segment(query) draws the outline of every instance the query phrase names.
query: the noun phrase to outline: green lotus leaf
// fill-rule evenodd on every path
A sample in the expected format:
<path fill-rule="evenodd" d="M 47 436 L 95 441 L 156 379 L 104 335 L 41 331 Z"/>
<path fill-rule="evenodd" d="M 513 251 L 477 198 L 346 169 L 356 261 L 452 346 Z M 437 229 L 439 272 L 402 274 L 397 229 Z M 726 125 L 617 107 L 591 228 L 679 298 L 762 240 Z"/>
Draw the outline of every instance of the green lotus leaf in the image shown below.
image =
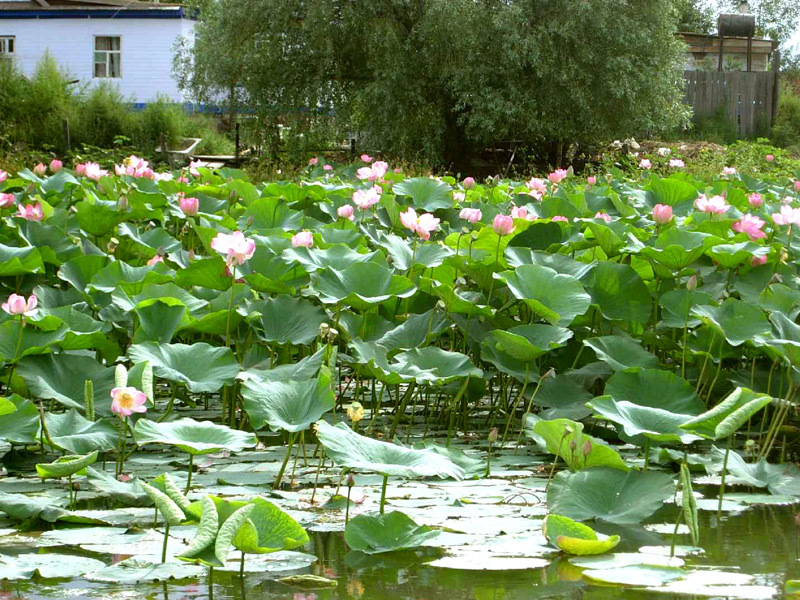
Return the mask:
<path fill-rule="evenodd" d="M 606 468 L 594 468 L 576 472 L 562 471 L 553 478 L 547 493 L 548 511 L 580 521 L 595 519 L 620 524 L 641 522 L 661 507 L 664 502 L 674 494 L 675 486 L 672 476 L 663 472 L 649 471 L 624 471 Z"/>
<path fill-rule="evenodd" d="M 133 557 L 116 563 L 83 576 L 90 581 L 130 586 L 136 584 L 160 581 L 185 580 L 191 579 L 196 580 L 204 576 L 207 571 L 199 566 L 177 562 L 153 563 L 142 558 Z"/>
<path fill-rule="evenodd" d="M 257 376 L 249 377 L 244 382 L 242 392 L 244 407 L 250 419 L 250 425 L 255 431 L 267 425 L 274 431 L 282 430 L 293 432 L 306 430 L 324 414 L 334 407 L 335 397 L 331 387 L 330 375 L 323 373 L 316 378 L 302 379 L 295 379 L 287 381 L 269 381 Z"/>
<path fill-rule="evenodd" d="M 80 456 L 69 455 L 61 457 L 52 463 L 42 463 L 36 464 L 37 475 L 43 479 L 68 477 L 77 474 L 85 474 L 85 468 L 95 462 L 98 457 L 98 451 L 96 450 L 86 455 Z"/>
<path fill-rule="evenodd" d="M 102 561 L 92 558 L 71 555 L 66 561 L 63 554 L 51 553 L 49 554 L 23 554 L 12 557 L 6 556 L 0 557 L 0 580 L 17 581 L 21 580 L 26 581 L 33 579 L 36 574 L 45 579 L 72 579 L 104 567 L 105 565 Z"/>
<path fill-rule="evenodd" d="M 36 441 L 40 426 L 40 416 L 37 408 L 32 402 L 14 394 L 9 398 L 3 398 L 12 403 L 16 407 L 13 411 L 0 415 L 0 439 L 10 443 L 21 444 L 31 444 Z"/>
<path fill-rule="evenodd" d="M 118 436 L 117 429 L 110 423 L 104 420 L 93 422 L 85 418 L 75 409 L 71 409 L 64 413 L 47 413 L 46 424 L 50 440 L 57 447 L 75 454 L 85 454 L 95 450 L 103 452 L 111 450 L 116 447 Z"/>
<path fill-rule="evenodd" d="M 151 258 L 156 255 L 160 250 L 162 254 L 169 254 L 181 248 L 181 243 L 169 234 L 164 228 L 158 227 L 142 230 L 130 225 L 129 223 L 120 223 L 118 230 L 120 235 L 130 241 L 130 251 L 136 254 Z"/>
<path fill-rule="evenodd" d="M 0 324 L 0 359 L 10 362 L 16 362 L 24 357 L 43 354 L 50 351 L 51 347 L 60 342 L 66 337 L 69 329 L 67 325 L 62 324 L 57 329 L 49 330 L 42 330 L 32 323 L 27 323 L 20 338 L 19 320 L 9 320 Z"/>
<path fill-rule="evenodd" d="M 325 448 L 327 455 L 337 464 L 352 469 L 404 477 L 433 477 L 463 479 L 464 471 L 447 458 L 431 451 L 413 449 L 386 442 L 375 440 L 361 435 L 354 432 L 341 422 L 334 426 L 321 420 L 316 423 L 318 439 Z"/>
<path fill-rule="evenodd" d="M 572 338 L 573 334 L 569 329 L 550 325 L 535 324 L 517 326 L 507 330 L 493 330 L 490 335 L 497 349 L 522 362 L 530 362 L 552 350 L 564 346 L 567 341 Z"/>
<path fill-rule="evenodd" d="M 377 251 L 361 253 L 343 244 L 337 244 L 325 249 L 300 247 L 296 248 L 287 248 L 282 252 L 282 256 L 285 260 L 294 261 L 302 265 L 308 273 L 328 267 L 334 270 L 342 271 L 355 262 L 374 262 L 381 254 Z"/>
<path fill-rule="evenodd" d="M 562 254 L 550 254 L 524 247 L 508 246 L 505 251 L 505 256 L 508 262 L 511 267 L 517 267 L 523 265 L 537 265 L 550 268 L 561 274 L 570 275 L 578 279 L 583 279 L 594 267 L 596 263 L 588 263 L 580 262 Z"/>
<path fill-rule="evenodd" d="M 682 579 L 686 576 L 686 572 L 680 568 L 672 567 L 644 565 L 633 565 L 629 566 L 609 569 L 597 570 L 592 569 L 584 570 L 582 574 L 584 578 L 610 585 L 634 586 L 638 587 L 649 586 L 660 586 L 670 582 Z"/>
<path fill-rule="evenodd" d="M 556 542 L 557 547 L 566 553 L 572 555 L 585 556 L 602 554 L 611 550 L 617 546 L 621 540 L 620 535 L 614 535 L 601 540 L 589 540 L 564 536 L 557 537 Z"/>
<path fill-rule="evenodd" d="M 663 232 L 656 238 L 654 246 L 646 246 L 640 249 L 639 253 L 655 261 L 673 271 L 679 271 L 691 265 L 701 257 L 707 249 L 722 241 L 718 238 L 707 234 L 675 228 L 671 228 Z"/>
<path fill-rule="evenodd" d="M 554 547 L 558 547 L 556 538 L 564 536 L 574 539 L 580 539 L 592 541 L 598 539 L 598 535 L 593 529 L 588 526 L 561 515 L 553 514 L 548 514 L 545 518 L 542 524 L 542 533 L 550 544 Z"/>
<path fill-rule="evenodd" d="M 635 553 L 616 553 L 604 556 L 579 557 L 569 558 L 569 563 L 578 567 L 588 569 L 605 569 L 625 567 L 639 565 L 681 567 L 686 563 L 682 558 L 640 551 Z"/>
<path fill-rule="evenodd" d="M 641 435 L 657 441 L 666 443 L 675 442 L 690 443 L 700 438 L 692 433 L 680 428 L 691 419 L 692 415 L 671 412 L 670 410 L 636 404 L 626 401 L 617 401 L 612 397 L 607 395 L 594 398 L 585 405 L 594 411 L 594 417 L 611 421 L 621 426 L 627 436 L 633 437 Z"/>
<path fill-rule="evenodd" d="M 111 498 L 126 505 L 133 506 L 143 506 L 152 505 L 152 501 L 143 488 L 140 480 L 134 479 L 128 482 L 119 481 L 115 476 L 103 470 L 99 470 L 93 467 L 86 467 L 87 483 L 92 486 L 101 498 Z"/>
<path fill-rule="evenodd" d="M 84 410 L 84 382 L 92 379 L 95 407 L 98 414 L 110 414 L 110 392 L 114 385 L 114 368 L 105 367 L 89 356 L 66 354 L 61 353 L 27 357 L 20 361 L 17 372 L 24 380 L 29 389 L 36 397 L 54 400 L 67 407 L 80 410 Z"/>
<path fill-rule="evenodd" d="M 195 455 L 206 454 L 222 450 L 228 450 L 232 452 L 239 452 L 256 444 L 256 439 L 254 434 L 236 430 L 208 421 L 199 421 L 189 418 L 184 418 L 169 422 L 160 423 L 142 418 L 137 421 L 132 434 L 138 446 L 153 443 L 160 443 L 174 446 L 184 452 Z"/>
<path fill-rule="evenodd" d="M 340 271 L 327 268 L 314 272 L 311 276 L 311 286 L 309 291 L 325 304 L 345 304 L 357 309 L 365 310 L 373 305 L 381 303 L 392 298 L 404 298 L 414 295 L 416 288 L 413 283 L 405 277 L 394 275 L 392 269 L 370 262 L 355 263 Z"/>
<path fill-rule="evenodd" d="M 381 247 L 385 248 L 395 268 L 402 271 L 407 271 L 413 266 L 420 265 L 424 267 L 431 268 L 440 266 L 446 259 L 454 254 L 453 250 L 434 242 L 418 242 L 415 251 L 412 244 L 405 239 L 393 234 L 385 234 L 378 237 L 377 244 Z"/>
<path fill-rule="evenodd" d="M 35 273 L 39 273 L 44 271 L 44 264 L 39 251 L 36 247 L 32 246 L 18 248 L 0 244 L 0 276 L 16 276 Z"/>
<path fill-rule="evenodd" d="M 591 301 L 598 305 L 605 319 L 646 323 L 652 316 L 653 301 L 650 293 L 638 273 L 629 265 L 604 261 L 600 261 L 588 276 L 587 290 L 591 295 Z"/>
<path fill-rule="evenodd" d="M 662 322 L 669 327 L 682 328 L 685 326 L 693 327 L 702 322 L 691 312 L 693 307 L 700 305 L 709 305 L 713 303 L 713 299 L 711 295 L 701 292 L 696 291 L 692 292 L 684 289 L 678 289 L 669 291 L 659 297 L 659 304 L 665 310 L 661 312 Z"/>
<path fill-rule="evenodd" d="M 719 306 L 700 305 L 692 308 L 692 314 L 696 316 L 715 329 L 731 346 L 739 346 L 751 339 L 769 337 L 772 329 L 765 313 L 758 307 L 734 298 L 728 298 Z"/>
<path fill-rule="evenodd" d="M 188 547 L 179 554 L 175 556 L 180 559 L 191 559 L 214 545 L 219 527 L 219 519 L 216 506 L 211 497 L 207 496 L 202 500 L 202 513 L 194 539 L 190 543 Z"/>
<path fill-rule="evenodd" d="M 286 202 L 277 197 L 258 198 L 256 191 L 254 199 L 243 214 L 240 220 L 240 227 L 244 228 L 252 216 L 252 225 L 250 226 L 253 231 L 267 232 L 271 230 L 280 229 L 287 231 L 297 230 L 302 227 L 303 214 L 290 208 Z M 238 179 L 230 183 L 237 186 L 248 185 L 253 185 Z"/>
<path fill-rule="evenodd" d="M 639 343 L 631 338 L 618 335 L 611 335 L 586 339 L 582 342 L 594 351 L 598 359 L 606 363 L 616 370 L 625 370 L 633 367 L 656 368 L 660 365 L 657 357 L 643 349 Z"/>
<path fill-rule="evenodd" d="M 180 524 L 187 518 L 183 511 L 167 494 L 148 484 L 142 482 L 141 485 L 145 492 L 151 499 L 154 503 L 157 509 L 164 517 L 168 525 L 173 526 Z"/>
<path fill-rule="evenodd" d="M 281 344 L 305 345 L 310 343 L 319 336 L 319 325 L 329 321 L 327 314 L 319 307 L 307 300 L 281 295 L 276 297 L 253 303 L 248 306 L 248 319 L 261 340 Z"/>
<path fill-rule="evenodd" d="M 240 529 L 248 520 L 250 515 L 256 508 L 254 504 L 248 504 L 239 508 L 224 521 L 218 530 L 214 545 L 214 554 L 220 565 L 224 565 L 230 552 L 233 548 L 233 541 Z"/>
<path fill-rule="evenodd" d="M 525 423 L 528 428 L 533 421 L 532 432 L 544 439 L 547 451 L 558 456 L 563 459 L 570 469 L 575 470 L 596 467 L 608 467 L 627 471 L 629 468 L 616 450 L 608 446 L 604 441 L 583 433 L 583 423 L 572 421 L 568 419 L 555 419 L 546 421 L 534 418 Z"/>
<path fill-rule="evenodd" d="M 673 412 L 694 415 L 699 414 L 705 410 L 705 404 L 696 395 L 692 386 L 684 379 L 670 371 L 644 368 L 638 368 L 623 372 L 618 370 L 607 382 L 605 390 L 606 394 L 610 395 L 617 401 L 627 401 L 639 405 L 668 410 Z"/>
<path fill-rule="evenodd" d="M 134 362 L 149 361 L 153 368 L 155 375 L 173 382 L 185 384 L 190 391 L 198 393 L 205 392 L 215 392 L 225 385 L 232 384 L 240 368 L 230 348 L 212 346 L 206 343 L 200 342 L 189 345 L 185 344 L 158 344 L 151 342 L 132 345 L 127 353 Z"/>
<path fill-rule="evenodd" d="M 770 464 L 763 458 L 754 463 L 747 463 L 737 451 L 731 451 L 728 456 L 727 471 L 742 483 L 756 487 L 767 487 L 770 492 L 777 496 L 800 496 L 800 468 L 789 462 L 778 464 Z M 712 446 L 712 455 L 715 459 L 714 466 L 706 468 L 711 470 L 720 469 L 723 461 L 725 451 Z"/>
<path fill-rule="evenodd" d="M 164 297 L 166 298 L 144 300 L 138 304 L 134 310 L 138 318 L 139 326 L 130 341 L 134 344 L 146 342 L 152 342 L 162 344 L 168 344 L 172 339 L 176 331 L 183 325 L 189 322 L 188 312 L 185 305 L 180 300 Z"/>
<path fill-rule="evenodd" d="M 109 264 L 109 258 L 104 255 L 82 255 L 69 260 L 61 266 L 57 274 L 58 278 L 71 284 L 76 290 L 82 294 L 86 293 L 89 283 L 96 274 Z"/>
<path fill-rule="evenodd" d="M 681 425 L 681 429 L 695 433 L 703 437 L 716 440 L 726 438 L 734 433 L 757 412 L 772 402 L 772 397 L 762 394 L 757 394 L 748 389 L 738 387 L 712 409 L 701 414 Z"/>
<path fill-rule="evenodd" d="M 166 471 L 163 475 L 164 493 L 179 506 L 184 513 L 188 514 L 189 507 L 191 503 L 185 495 L 180 490 L 171 476 Z"/>
<path fill-rule="evenodd" d="M 409 517 L 398 510 L 383 514 L 361 515 L 351 518 L 345 529 L 345 541 L 350 549 L 368 554 L 377 554 L 419 547 L 429 540 L 439 535 L 440 531 L 426 526 L 419 526 Z"/>
<path fill-rule="evenodd" d="M 575 317 L 584 314 L 591 304 L 591 298 L 579 281 L 570 275 L 559 274 L 553 269 L 537 265 L 522 265 L 511 271 L 506 271 L 495 276 L 505 282 L 515 297 L 524 301 L 536 315 L 554 325 L 569 325 Z"/>
<path fill-rule="evenodd" d="M 447 325 L 445 315 L 441 312 L 433 309 L 424 313 L 410 315 L 407 320 L 379 338 L 376 343 L 389 350 L 418 348 L 425 345 L 429 338 L 435 337 L 445 329 Z"/>
<path fill-rule="evenodd" d="M 91 290 L 110 293 L 119 288 L 125 292 L 132 295 L 140 293 L 145 285 L 149 283 L 166 283 L 172 281 L 175 273 L 161 262 L 153 266 L 133 267 L 122 261 L 114 261 L 102 268 L 93 276 L 88 285 L 88 289 Z"/>
<path fill-rule="evenodd" d="M 725 269 L 733 269 L 745 265 L 749 265 L 754 256 L 757 257 L 768 255 L 771 247 L 748 241 L 731 244 L 716 244 L 706 251 L 706 255 Z"/>
<path fill-rule="evenodd" d="M 308 533 L 292 517 L 275 505 L 262 498 L 257 497 L 250 502 L 253 507 L 246 522 L 239 530 L 233 540 L 233 546 L 246 553 L 263 554 L 299 548 L 309 541 Z"/>
<path fill-rule="evenodd" d="M 696 187 L 688 182 L 671 178 L 658 178 L 653 180 L 645 187 L 646 193 L 646 201 L 647 207 L 651 209 L 657 204 L 661 204 L 670 206 L 679 211 L 679 214 L 687 214 L 693 207 L 693 202 L 697 197 L 699 193 Z"/>
<path fill-rule="evenodd" d="M 440 209 L 445 209 L 453 206 L 452 187 L 446 183 L 427 177 L 419 177 L 406 179 L 394 185 L 392 189 L 395 194 L 399 196 L 410 196 L 413 201 L 413 206 L 424 211 L 433 212 Z"/>

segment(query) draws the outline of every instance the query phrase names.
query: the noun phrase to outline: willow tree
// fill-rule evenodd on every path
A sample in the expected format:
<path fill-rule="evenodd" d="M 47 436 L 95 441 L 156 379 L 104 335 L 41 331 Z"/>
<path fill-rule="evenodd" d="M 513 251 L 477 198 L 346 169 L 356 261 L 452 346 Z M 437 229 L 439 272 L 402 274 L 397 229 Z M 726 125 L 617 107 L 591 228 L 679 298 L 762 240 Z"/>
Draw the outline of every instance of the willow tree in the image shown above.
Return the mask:
<path fill-rule="evenodd" d="M 673 36 L 678 23 L 677 0 L 195 0 L 199 13 L 194 49 L 178 62 L 185 86 L 198 94 L 235 88 L 254 110 L 284 115 L 335 114 L 338 122 L 362 136 L 366 146 L 411 158 L 420 158 L 437 165 L 457 163 L 496 140 L 513 139 L 532 145 L 548 142 L 590 142 L 672 127 L 682 118 L 681 99 L 682 44 Z"/>

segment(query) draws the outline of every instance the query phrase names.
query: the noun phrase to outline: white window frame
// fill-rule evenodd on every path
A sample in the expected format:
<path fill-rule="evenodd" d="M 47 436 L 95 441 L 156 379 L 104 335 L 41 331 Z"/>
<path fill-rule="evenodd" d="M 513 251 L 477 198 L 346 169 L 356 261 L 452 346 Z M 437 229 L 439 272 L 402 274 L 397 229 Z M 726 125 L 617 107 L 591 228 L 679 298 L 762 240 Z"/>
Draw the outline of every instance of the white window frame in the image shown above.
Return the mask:
<path fill-rule="evenodd" d="M 0 58 L 7 59 L 13 59 L 16 54 L 16 48 L 17 44 L 16 40 L 16 36 L 12 35 L 0 35 Z M 9 42 L 11 42 L 11 49 L 9 52 Z"/>
<path fill-rule="evenodd" d="M 92 79 L 122 79 L 122 59 L 123 39 L 121 35 L 105 34 L 103 35 L 93 35 L 92 63 Z M 97 50 L 97 42 L 98 38 L 115 38 L 119 40 L 119 50 Z M 105 63 L 105 76 L 100 76 L 96 75 L 95 68 L 100 63 L 96 61 L 96 53 L 104 53 L 106 61 Z M 111 54 L 117 54 L 119 65 L 119 75 L 115 76 L 109 75 L 110 57 Z"/>

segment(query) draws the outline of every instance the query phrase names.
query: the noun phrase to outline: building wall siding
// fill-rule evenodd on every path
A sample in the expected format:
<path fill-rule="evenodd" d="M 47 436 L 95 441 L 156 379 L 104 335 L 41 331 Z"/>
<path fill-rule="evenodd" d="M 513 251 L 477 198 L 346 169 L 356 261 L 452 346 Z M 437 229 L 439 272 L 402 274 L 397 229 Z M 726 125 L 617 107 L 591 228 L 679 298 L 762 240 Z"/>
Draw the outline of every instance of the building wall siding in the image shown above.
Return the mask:
<path fill-rule="evenodd" d="M 186 19 L 3 19 L 0 13 L 0 36 L 13 35 L 16 39 L 15 61 L 24 73 L 32 74 L 42 56 L 49 51 L 69 74 L 83 84 L 96 85 L 100 80 L 115 83 L 126 98 L 135 102 L 148 102 L 161 93 L 176 101 L 185 101 L 171 74 L 174 44 L 180 35 L 191 36 L 195 22 Z M 94 36 L 118 36 L 122 37 L 121 78 L 97 79 L 93 77 Z"/>

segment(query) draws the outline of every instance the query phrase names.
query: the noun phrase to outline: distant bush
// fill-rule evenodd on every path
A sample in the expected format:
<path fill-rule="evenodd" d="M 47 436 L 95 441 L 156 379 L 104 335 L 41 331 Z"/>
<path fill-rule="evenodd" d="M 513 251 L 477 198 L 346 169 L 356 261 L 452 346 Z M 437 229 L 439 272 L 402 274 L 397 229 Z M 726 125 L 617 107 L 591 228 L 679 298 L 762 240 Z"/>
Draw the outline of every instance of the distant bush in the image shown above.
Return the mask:
<path fill-rule="evenodd" d="M 133 114 L 129 113 L 129 105 L 116 87 L 103 82 L 87 92 L 79 108 L 79 139 L 90 140 L 94 146 L 111 147 L 115 145 L 115 140 L 120 136 L 131 138 L 137 137 L 140 124 Z"/>
<path fill-rule="evenodd" d="M 780 99 L 778 113 L 774 120 L 772 131 L 772 140 L 777 146 L 786 147 L 795 146 L 800 144 L 800 95 L 797 95 L 789 88 L 784 89 Z"/>

